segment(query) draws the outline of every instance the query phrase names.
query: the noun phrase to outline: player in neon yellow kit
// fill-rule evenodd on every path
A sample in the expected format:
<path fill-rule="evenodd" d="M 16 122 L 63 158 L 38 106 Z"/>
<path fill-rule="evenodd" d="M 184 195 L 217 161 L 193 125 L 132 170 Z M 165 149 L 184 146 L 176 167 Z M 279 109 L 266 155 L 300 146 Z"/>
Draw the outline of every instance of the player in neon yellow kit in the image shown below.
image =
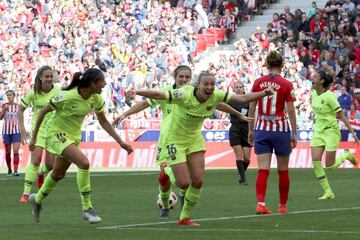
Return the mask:
<path fill-rule="evenodd" d="M 38 69 L 34 82 L 34 86 L 21 101 L 21 103 L 18 114 L 18 117 L 21 129 L 21 138 L 23 144 L 26 144 L 26 130 L 24 124 L 24 112 L 30 105 L 33 107 L 32 126 L 32 130 L 34 130 L 36 120 L 41 109 L 43 107 L 49 103 L 50 99 L 60 92 L 62 90 L 53 84 L 53 69 L 49 66 L 45 65 Z M 46 142 L 46 125 L 47 124 L 42 124 L 37 137 L 34 151 L 31 152 L 31 160 L 26 169 L 23 195 L 22 195 L 19 202 L 27 202 L 31 191 L 32 186 L 36 178 L 36 174 L 39 168 Z M 41 165 L 41 173 L 48 173 L 53 167 L 55 156 L 47 151 L 46 150 L 45 159 L 45 165 Z M 44 120 L 45 123 L 49 118 L 51 114 L 47 114 Z"/>
<path fill-rule="evenodd" d="M 332 73 L 326 72 L 322 70 L 314 75 L 313 80 L 312 103 L 312 108 L 315 115 L 315 124 L 314 133 L 311 142 L 311 150 L 312 158 L 315 174 L 324 192 L 323 196 L 319 197 L 319 200 L 334 199 L 335 196 L 330 186 L 321 162 L 324 151 L 326 152 L 326 167 L 329 169 L 335 169 L 341 165 L 344 160 L 348 160 L 355 165 L 357 164 L 357 160 L 353 154 L 349 150 L 345 150 L 343 154 L 336 158 L 336 151 L 339 145 L 341 137 L 337 119 L 340 119 L 347 127 L 355 140 L 357 144 L 359 141 L 354 130 L 349 123 L 342 110 L 335 94 L 328 89 L 333 79 Z"/>
<path fill-rule="evenodd" d="M 175 183 L 175 179 L 171 170 L 171 168 L 166 167 L 168 159 L 167 158 L 166 151 L 164 152 L 166 146 L 165 137 L 171 123 L 171 119 L 170 115 L 172 111 L 173 105 L 168 103 L 166 100 L 158 100 L 148 99 L 138 103 L 131 108 L 116 119 L 113 124 L 117 124 L 127 117 L 143 110 L 150 106 L 155 106 L 160 105 L 163 115 L 161 126 L 156 158 L 156 163 L 161 166 L 161 169 L 159 179 L 159 189 L 163 204 L 163 208 L 160 211 L 160 218 L 169 218 L 169 199 L 171 191 L 171 185 Z M 174 71 L 174 76 L 175 84 L 164 87 L 159 91 L 167 92 L 181 87 L 189 83 L 191 79 L 191 70 L 188 66 L 180 65 Z M 218 104 L 217 109 L 225 112 L 229 112 L 241 119 L 248 122 L 250 120 L 244 116 L 239 112 L 225 104 Z M 180 188 L 179 198 L 182 206 L 184 199 L 184 190 Z"/>
<path fill-rule="evenodd" d="M 233 95 L 228 92 L 220 90 L 215 90 L 215 76 L 209 72 L 201 72 L 198 77 L 195 86 L 190 85 L 177 89 L 166 92 L 151 90 L 143 90 L 129 91 L 127 94 L 131 96 L 135 94 L 154 99 L 166 99 L 169 103 L 174 104 L 172 109 L 170 125 L 165 138 L 166 146 L 165 151 L 176 180 L 176 184 L 182 189 L 186 191 L 184 205 L 178 223 L 179 225 L 200 226 L 190 219 L 190 211 L 197 202 L 200 196 L 203 180 L 205 161 L 205 150 L 204 139 L 201 133 L 201 130 L 204 120 L 212 115 L 219 103 L 237 102 L 237 103 L 257 100 L 262 97 L 273 94 L 274 89 L 270 88 L 263 91 L 252 94 L 240 95 Z"/>
<path fill-rule="evenodd" d="M 29 147 L 33 151 L 35 147 L 35 140 L 38 134 L 40 125 L 43 121 L 46 114 L 55 110 L 48 123 L 46 149 L 57 156 L 53 171 L 45 179 L 44 183 L 38 193 L 30 195 L 29 200 L 32 205 L 34 218 L 36 222 L 40 222 L 40 212 L 42 208 L 41 204 L 43 200 L 53 189 L 59 180 L 61 180 L 72 163 L 74 163 L 78 168 L 76 179 L 79 190 L 81 194 L 82 209 L 84 218 L 91 223 L 100 223 L 101 219 L 94 210 L 91 201 L 91 195 L 90 174 L 89 170 L 90 164 L 88 159 L 79 148 L 81 137 L 81 128 L 85 117 L 91 112 L 95 112 L 98 120 L 103 129 L 118 142 L 120 146 L 130 154 L 132 150 L 131 146 L 125 143 L 120 137 L 112 126 L 107 120 L 103 109 L 105 104 L 104 100 L 100 94 L 103 88 L 106 84 L 104 76 L 100 69 L 91 68 L 82 73 L 75 73 L 71 84 L 57 95 L 40 111 Z"/>

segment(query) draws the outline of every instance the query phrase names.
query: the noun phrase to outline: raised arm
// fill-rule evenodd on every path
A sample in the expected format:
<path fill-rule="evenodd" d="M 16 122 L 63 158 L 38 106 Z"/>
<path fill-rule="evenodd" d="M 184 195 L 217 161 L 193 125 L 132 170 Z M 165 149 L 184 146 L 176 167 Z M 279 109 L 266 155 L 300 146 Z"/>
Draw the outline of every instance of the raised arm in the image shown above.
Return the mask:
<path fill-rule="evenodd" d="M 161 100 L 165 100 L 166 98 L 166 93 L 162 92 L 163 91 L 151 90 L 130 90 L 126 93 L 131 97 L 137 95 L 142 96 L 148 98 Z"/>
<path fill-rule="evenodd" d="M 102 111 L 103 112 L 96 113 L 98 120 L 101 126 L 117 143 L 130 154 L 133 152 L 132 146 L 124 142 L 107 119 L 104 112 Z"/>
<path fill-rule="evenodd" d="M 224 103 L 218 103 L 216 107 L 217 110 L 231 114 L 236 116 L 238 119 L 249 122 L 250 121 L 253 119 L 247 117 L 229 105 Z"/>
<path fill-rule="evenodd" d="M 235 94 L 231 95 L 230 102 L 234 103 L 238 103 L 251 102 L 259 99 L 266 96 L 272 95 L 275 91 L 273 88 L 270 87 L 260 92 L 257 92 L 248 94 L 238 95 Z"/>
<path fill-rule="evenodd" d="M 131 115 L 139 112 L 144 110 L 150 106 L 148 102 L 145 100 L 140 102 L 139 102 L 132 106 L 130 109 L 123 113 L 113 121 L 112 125 L 115 126 L 119 124 L 121 122 L 126 118 Z"/>
<path fill-rule="evenodd" d="M 24 112 L 26 109 L 24 106 L 20 105 L 19 110 L 17 114 L 18 120 L 20 125 L 21 133 L 21 141 L 24 146 L 26 143 L 26 131 L 24 123 Z"/>
<path fill-rule="evenodd" d="M 336 113 L 337 118 L 341 120 L 346 126 L 352 135 L 356 143 L 359 143 L 359 140 L 355 131 L 352 127 L 348 120 L 344 114 L 342 110 Z"/>
<path fill-rule="evenodd" d="M 48 104 L 40 110 L 33 132 L 31 141 L 29 145 L 29 150 L 32 151 L 35 149 L 35 145 L 38 132 L 41 125 L 47 113 L 48 113 L 55 110 L 51 105 L 52 104 Z"/>

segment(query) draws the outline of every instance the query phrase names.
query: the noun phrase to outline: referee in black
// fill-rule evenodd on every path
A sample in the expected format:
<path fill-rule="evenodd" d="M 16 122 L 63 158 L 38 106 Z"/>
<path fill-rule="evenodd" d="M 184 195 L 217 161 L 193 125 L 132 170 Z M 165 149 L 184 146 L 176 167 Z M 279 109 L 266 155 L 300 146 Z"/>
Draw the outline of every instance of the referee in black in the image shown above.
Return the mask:
<path fill-rule="evenodd" d="M 229 135 L 230 145 L 232 147 L 236 157 L 236 164 L 238 171 L 239 177 L 239 181 L 238 179 L 240 185 L 247 185 L 247 182 L 245 173 L 250 163 L 251 146 L 248 141 L 248 133 L 249 131 L 248 122 L 239 119 L 235 116 L 230 114 L 230 118 L 231 126 L 229 131 Z M 249 103 L 244 103 L 240 104 L 228 104 L 247 117 L 249 108 Z M 244 84 L 238 81 L 234 83 L 234 93 L 240 95 L 245 93 Z"/>

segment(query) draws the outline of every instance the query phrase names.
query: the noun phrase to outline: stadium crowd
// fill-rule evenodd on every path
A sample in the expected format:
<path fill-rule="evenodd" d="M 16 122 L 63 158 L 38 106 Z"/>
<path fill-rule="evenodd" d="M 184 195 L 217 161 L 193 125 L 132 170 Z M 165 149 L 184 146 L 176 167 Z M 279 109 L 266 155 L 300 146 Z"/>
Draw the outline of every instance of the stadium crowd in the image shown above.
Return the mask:
<path fill-rule="evenodd" d="M 73 0 L 69 1 L 51 0 L 0 0 L 0 102 L 5 102 L 5 89 L 15 89 L 18 101 L 31 87 L 37 69 L 43 65 L 52 65 L 56 71 L 56 84 L 62 87 L 67 86 L 74 73 L 96 65 L 106 73 L 107 88 L 103 93 L 110 119 L 127 109 L 134 101 L 125 98 L 124 93 L 126 88 L 160 88 L 173 82 L 171 72 L 179 64 L 186 64 L 195 69 L 197 61 L 204 60 L 205 55 L 195 55 L 198 33 L 204 32 L 209 27 L 220 27 L 230 29 L 227 33 L 228 38 L 236 29 L 237 23 L 255 13 L 268 4 L 268 1 L 228 1 L 200 0 L 169 1 L 123 0 L 95 0 Z M 336 83 L 333 87 L 338 94 L 341 105 L 347 112 L 348 116 L 359 118 L 360 112 L 360 5 L 358 1 L 342 0 L 331 0 L 324 6 L 317 6 L 315 1 L 309 12 L 304 13 L 298 8 L 293 13 L 289 7 L 285 7 L 284 12 L 274 14 L 273 21 L 268 24 L 267 29 L 256 28 L 256 32 L 248 39 L 241 39 L 235 42 L 236 51 L 228 55 L 221 55 L 218 61 L 209 63 L 208 69 L 216 74 L 218 88 L 227 89 L 237 80 L 243 81 L 249 90 L 254 79 L 266 73 L 264 60 L 268 50 L 277 49 L 282 53 L 286 61 L 283 74 L 294 83 L 296 88 L 299 129 L 311 129 L 312 115 L 310 105 L 311 74 L 319 68 L 333 68 L 336 73 Z M 158 119 L 161 113 L 156 109 L 151 109 L 133 116 L 136 128 L 148 127 L 148 119 Z M 229 121 L 207 121 L 203 127 L 207 129 L 227 128 Z M 219 113 L 214 118 L 225 119 L 226 115 Z M 88 128 L 94 122 L 91 116 L 87 121 Z"/>

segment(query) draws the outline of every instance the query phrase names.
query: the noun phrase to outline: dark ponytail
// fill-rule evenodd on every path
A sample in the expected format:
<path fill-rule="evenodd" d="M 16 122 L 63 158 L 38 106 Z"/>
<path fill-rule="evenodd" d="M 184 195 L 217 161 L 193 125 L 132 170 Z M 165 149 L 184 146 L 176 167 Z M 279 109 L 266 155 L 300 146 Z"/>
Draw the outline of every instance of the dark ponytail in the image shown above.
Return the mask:
<path fill-rule="evenodd" d="M 84 73 L 80 72 L 76 72 L 73 76 L 73 78 L 69 86 L 68 86 L 62 89 L 65 90 L 70 90 L 75 87 L 82 88 L 83 88 L 87 87 L 91 85 L 91 83 L 98 81 L 103 75 L 102 71 L 96 68 L 88 68 Z"/>
<path fill-rule="evenodd" d="M 325 89 L 328 89 L 333 81 L 333 73 L 331 71 L 327 71 L 327 72 L 323 70 L 322 69 L 319 73 L 320 78 L 324 80 L 323 84 L 322 84 Z"/>

